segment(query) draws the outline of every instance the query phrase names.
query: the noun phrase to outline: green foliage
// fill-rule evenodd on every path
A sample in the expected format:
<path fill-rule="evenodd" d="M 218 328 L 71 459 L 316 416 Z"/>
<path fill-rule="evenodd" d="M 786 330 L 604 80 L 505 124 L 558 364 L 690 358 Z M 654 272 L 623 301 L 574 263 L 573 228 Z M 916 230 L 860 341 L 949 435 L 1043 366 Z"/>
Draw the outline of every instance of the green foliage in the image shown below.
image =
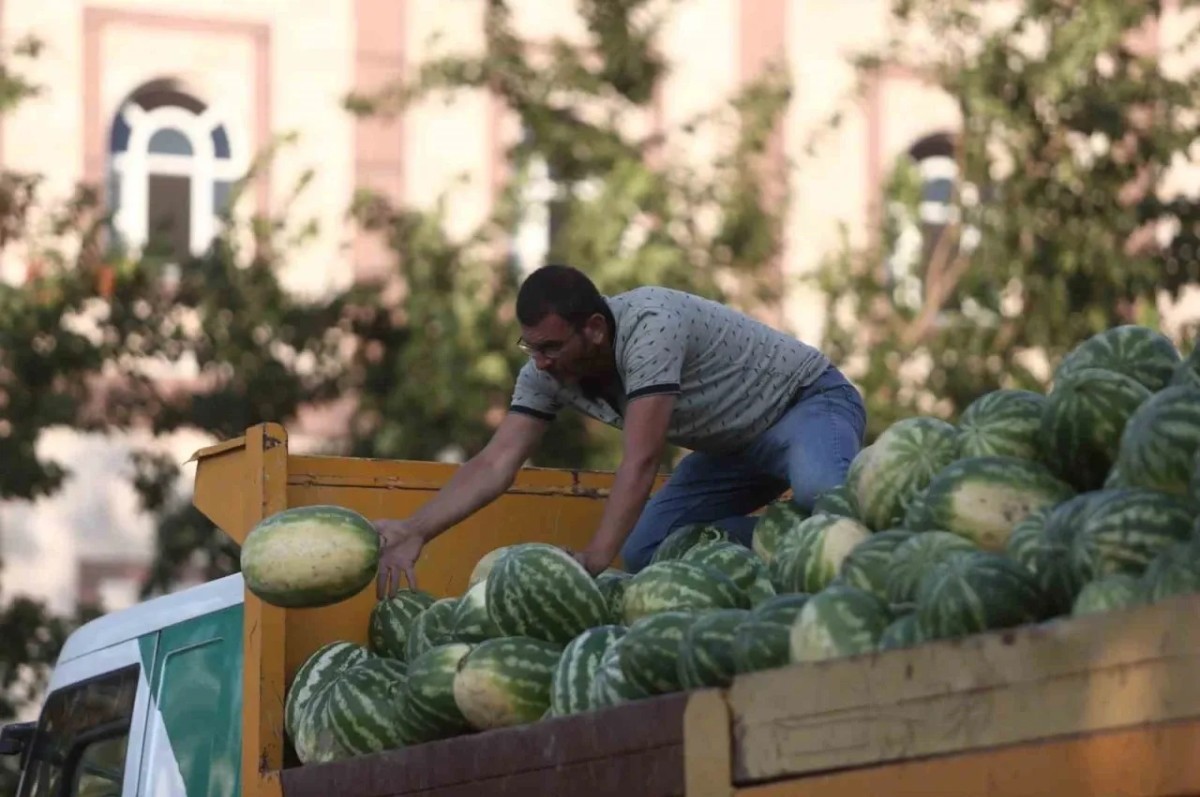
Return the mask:
<path fill-rule="evenodd" d="M 1067 349 L 1098 330 L 1120 323 L 1154 323 L 1156 292 L 1174 294 L 1200 277 L 1197 254 L 1200 207 L 1186 195 L 1170 196 L 1171 166 L 1189 163 L 1200 120 L 1196 113 L 1197 75 L 1162 68 L 1172 51 L 1157 53 L 1137 44 L 1162 4 L 1091 0 L 1068 4 L 1024 0 L 1009 17 L 992 13 L 990 5 L 963 0 L 911 0 L 893 3 L 894 38 L 859 62 L 866 78 L 882 64 L 901 64 L 955 99 L 963 122 L 954 139 L 959 181 L 951 203 L 950 224 L 925 231 L 931 238 L 916 272 L 906 277 L 890 269 L 904 226 L 915 220 L 919 185 L 910 166 L 899 163 L 885 193 L 877 241 L 865 247 L 846 245 L 830 257 L 818 280 L 827 293 L 830 316 L 827 346 L 834 358 L 849 365 L 868 396 L 872 435 L 897 418 L 919 411 L 951 416 L 977 396 L 998 386 L 1043 388 L 1047 371 L 1036 366 L 1040 356 L 1052 367 Z M 1186 48 L 1199 31 L 1184 31 L 1180 48 Z"/>

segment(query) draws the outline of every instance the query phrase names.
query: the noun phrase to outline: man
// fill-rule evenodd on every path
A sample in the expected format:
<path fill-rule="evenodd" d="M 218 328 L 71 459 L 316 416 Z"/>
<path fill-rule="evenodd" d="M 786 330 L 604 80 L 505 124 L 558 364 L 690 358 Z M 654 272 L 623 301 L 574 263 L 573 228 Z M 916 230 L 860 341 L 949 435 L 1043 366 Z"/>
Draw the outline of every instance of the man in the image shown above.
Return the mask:
<path fill-rule="evenodd" d="M 516 309 L 522 335 L 519 345 L 531 358 L 518 375 L 509 412 L 485 448 L 465 463 L 435 497 L 409 518 L 377 521 L 383 543 L 378 586 L 380 595 L 393 594 L 402 572 L 414 586 L 413 569 L 424 543 L 481 509 L 506 491 L 558 412 L 568 406 L 623 430 L 624 451 L 602 517 L 588 547 L 573 554 L 592 575 L 608 567 L 620 552 L 627 571 L 641 570 L 670 530 L 689 523 L 715 523 L 748 546 L 755 518 L 746 516 L 792 487 L 795 502 L 807 511 L 820 493 L 841 483 L 864 438 L 865 410 L 860 394 L 820 351 L 718 303 L 683 292 L 650 286 L 604 298 L 587 276 L 572 267 L 550 265 L 533 272 L 520 287 Z M 659 491 L 649 496 L 668 441 L 691 450 Z"/>

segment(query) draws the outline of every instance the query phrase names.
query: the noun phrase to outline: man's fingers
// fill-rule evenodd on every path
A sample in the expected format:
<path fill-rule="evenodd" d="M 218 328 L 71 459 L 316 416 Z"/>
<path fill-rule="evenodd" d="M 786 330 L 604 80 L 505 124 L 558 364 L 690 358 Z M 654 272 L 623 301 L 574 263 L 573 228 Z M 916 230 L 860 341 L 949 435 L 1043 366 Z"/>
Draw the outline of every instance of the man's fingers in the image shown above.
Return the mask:
<path fill-rule="evenodd" d="M 405 566 L 405 573 L 410 590 L 417 590 L 417 583 L 415 575 L 414 563 L 407 563 Z"/>

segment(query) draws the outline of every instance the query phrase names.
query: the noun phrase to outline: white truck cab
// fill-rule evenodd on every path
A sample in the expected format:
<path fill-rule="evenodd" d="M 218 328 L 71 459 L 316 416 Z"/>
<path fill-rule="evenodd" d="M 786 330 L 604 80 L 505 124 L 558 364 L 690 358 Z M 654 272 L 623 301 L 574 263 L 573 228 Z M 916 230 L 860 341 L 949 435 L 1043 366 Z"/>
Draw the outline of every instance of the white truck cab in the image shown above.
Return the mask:
<path fill-rule="evenodd" d="M 18 797 L 201 797 L 231 797 L 240 793 L 241 766 L 244 581 L 239 573 L 99 617 L 76 630 L 67 639 L 54 668 L 38 721 L 7 726 L 0 735 L 0 754 L 21 755 Z"/>

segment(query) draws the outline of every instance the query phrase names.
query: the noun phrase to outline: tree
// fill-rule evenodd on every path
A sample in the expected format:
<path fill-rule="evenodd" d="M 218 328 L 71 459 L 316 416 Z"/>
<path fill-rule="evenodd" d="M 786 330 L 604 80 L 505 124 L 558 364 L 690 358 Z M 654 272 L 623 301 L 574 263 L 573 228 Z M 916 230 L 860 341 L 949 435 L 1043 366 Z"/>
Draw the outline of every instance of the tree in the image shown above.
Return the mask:
<path fill-rule="evenodd" d="M 556 181 L 546 261 L 572 263 L 586 269 L 603 292 L 617 292 L 645 282 L 680 287 L 755 310 L 776 302 L 780 286 L 767 267 L 779 251 L 786 195 L 778 173 L 761 168 L 768 138 L 789 101 L 789 87 L 781 64 L 708 112 L 673 129 L 637 136 L 621 120 L 644 118 L 668 68 L 655 44 L 670 7 L 644 0 L 581 0 L 577 6 L 588 34 L 582 43 L 556 39 L 539 48 L 517 36 L 505 1 L 488 0 L 482 53 L 436 57 L 380 93 L 348 97 L 348 107 L 360 114 L 390 114 L 423 99 L 450 97 L 462 91 L 490 91 L 517 119 L 525 135 L 505 153 L 512 178 L 487 221 L 463 242 L 446 235 L 440 209 L 391 208 L 378 197 L 362 197 L 356 216 L 368 228 L 385 232 L 397 255 L 405 297 L 400 307 L 377 307 L 353 328 L 361 340 L 350 383 L 362 392 L 353 454 L 428 459 L 452 445 L 465 454 L 478 451 L 502 416 L 520 363 L 513 303 L 523 264 L 514 263 L 507 240 L 529 207 L 528 192 L 534 172 L 544 171 Z M 535 463 L 571 467 L 615 467 L 618 435 L 564 412 Z M 725 148 L 712 164 L 696 164 L 670 154 L 689 151 L 689 140 L 715 127 L 725 134 Z"/>
<path fill-rule="evenodd" d="M 1160 292 L 1176 298 L 1183 287 L 1199 281 L 1200 205 L 1171 188 L 1197 134 L 1197 75 L 1164 68 L 1164 59 L 1175 51 L 1151 52 L 1140 35 L 1162 14 L 1162 3 L 1091 0 L 1070 3 L 1023 0 L 1004 16 L 991 4 L 957 0 L 899 0 L 892 5 L 893 37 L 857 62 L 865 83 L 889 65 L 905 68 L 956 100 L 962 123 L 951 140 L 958 178 L 942 224 L 926 224 L 923 257 L 905 264 L 899 244 L 914 231 L 922 188 L 914 163 L 900 159 L 881 202 L 879 233 L 873 245 L 841 247 L 818 274 L 828 306 L 827 348 L 837 360 L 850 364 L 868 399 L 872 436 L 898 417 L 924 412 L 951 417 L 984 391 L 1007 386 L 1045 388 L 1050 368 L 1066 351 L 1091 334 L 1118 323 L 1156 323 L 1156 300 Z M 1180 50 L 1194 41 L 1200 27 L 1179 36 Z"/>

